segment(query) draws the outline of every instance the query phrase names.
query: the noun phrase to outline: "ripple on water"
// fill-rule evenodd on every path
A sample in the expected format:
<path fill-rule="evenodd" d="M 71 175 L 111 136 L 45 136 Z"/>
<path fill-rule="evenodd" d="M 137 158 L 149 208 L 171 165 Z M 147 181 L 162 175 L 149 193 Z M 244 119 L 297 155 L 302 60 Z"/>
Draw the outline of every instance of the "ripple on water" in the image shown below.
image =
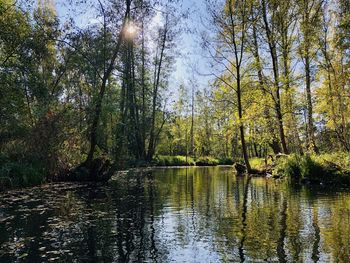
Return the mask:
<path fill-rule="evenodd" d="M 235 177 L 229 168 L 176 168 L 118 175 L 110 184 L 90 184 L 68 183 L 50 184 L 39 187 L 11 191 L 0 194 L 0 262 L 24 261 L 29 262 L 103 262 L 154 262 L 237 262 L 243 258 L 248 262 L 277 261 L 286 260 L 290 262 L 309 262 L 317 260 L 321 262 L 350 262 L 350 192 L 321 189 L 296 189 L 286 184 L 254 177 L 251 181 L 241 177 Z"/>

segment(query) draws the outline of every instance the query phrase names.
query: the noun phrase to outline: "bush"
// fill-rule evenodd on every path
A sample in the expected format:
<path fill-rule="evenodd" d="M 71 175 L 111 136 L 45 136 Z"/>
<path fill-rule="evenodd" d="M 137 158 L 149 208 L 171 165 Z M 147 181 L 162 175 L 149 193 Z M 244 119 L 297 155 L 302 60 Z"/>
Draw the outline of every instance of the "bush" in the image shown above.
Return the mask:
<path fill-rule="evenodd" d="M 293 154 L 287 157 L 282 157 L 278 159 L 277 159 L 274 170 L 273 171 L 273 176 L 278 177 L 287 177 L 293 179 L 299 180 L 301 176 L 301 156 Z"/>
<path fill-rule="evenodd" d="M 153 159 L 152 164 L 156 166 L 195 166 L 193 165 L 200 166 L 208 166 L 227 165 L 231 165 L 233 164 L 233 160 L 228 158 L 222 159 L 218 159 L 211 157 L 206 156 L 202 157 L 198 157 L 195 161 L 192 157 L 187 157 L 187 162 L 186 160 L 186 156 L 170 156 L 160 155 L 158 156 L 157 156 Z"/>
<path fill-rule="evenodd" d="M 1 164 L 0 173 L 0 189 L 4 189 L 12 187 L 17 187 L 32 186 L 40 184 L 44 182 L 45 178 L 45 170 L 39 165 L 34 162 L 30 163 L 24 163 L 9 161 Z"/>
<path fill-rule="evenodd" d="M 331 153 L 333 154 L 310 155 L 306 155 L 302 156 L 293 154 L 283 158 L 277 159 L 274 169 L 274 176 L 278 176 L 287 177 L 296 182 L 303 181 L 301 180 L 312 182 L 339 183 L 350 181 L 349 171 L 350 165 L 350 158 L 349 154 L 339 153 Z"/>
<path fill-rule="evenodd" d="M 229 158 L 221 158 L 217 161 L 219 161 L 219 165 L 232 165 L 234 164 L 234 160 Z"/>
<path fill-rule="evenodd" d="M 195 164 L 198 166 L 216 166 L 220 164 L 218 163 L 220 163 L 218 159 L 211 157 L 199 157 L 198 159 L 197 157 Z"/>
<path fill-rule="evenodd" d="M 249 161 L 249 163 L 252 169 L 255 170 L 260 171 L 264 171 L 266 169 L 265 164 L 265 160 L 264 158 L 260 158 L 254 157 L 256 158 L 251 158 Z"/>
<path fill-rule="evenodd" d="M 321 164 L 314 158 L 309 155 L 305 155 L 301 160 L 301 165 L 300 170 L 302 179 L 317 180 L 318 180 L 323 177 L 327 174 L 327 172 Z"/>
<path fill-rule="evenodd" d="M 156 166 L 191 166 L 195 165 L 195 162 L 192 157 L 187 157 L 187 161 L 185 156 L 163 156 L 159 155 L 154 158 L 153 163 Z"/>

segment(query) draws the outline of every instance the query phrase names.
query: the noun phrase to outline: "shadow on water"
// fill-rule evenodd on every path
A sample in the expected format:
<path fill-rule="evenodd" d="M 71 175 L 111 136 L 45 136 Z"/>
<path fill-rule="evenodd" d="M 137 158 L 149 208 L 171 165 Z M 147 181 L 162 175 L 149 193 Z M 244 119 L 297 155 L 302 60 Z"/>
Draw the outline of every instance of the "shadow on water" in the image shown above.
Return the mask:
<path fill-rule="evenodd" d="M 154 177 L 152 173 L 150 173 L 149 175 L 148 173 L 149 185 L 148 183 L 149 189 L 149 194 L 150 214 L 150 219 L 151 239 L 151 246 L 150 248 L 151 258 L 153 262 L 158 262 L 157 257 L 158 253 L 155 237 L 156 239 L 155 232 L 156 232 L 155 225 L 154 226 L 155 222 L 154 216 L 155 218 L 154 211 L 154 202 L 155 192 L 154 185 L 155 181 Z"/>
<path fill-rule="evenodd" d="M 190 262 L 254 262 L 258 261 L 275 262 L 350 262 L 350 195 L 348 191 L 328 191 L 324 189 L 296 188 L 286 183 L 262 178 L 236 177 L 232 168 L 217 167 L 207 168 L 192 168 L 157 169 L 146 172 L 132 172 L 117 175 L 110 184 L 80 184 L 68 183 L 47 185 L 30 189 L 18 190 L 0 194 L 0 262 Z"/>
<path fill-rule="evenodd" d="M 280 197 L 282 198 L 282 208 L 280 214 L 280 228 L 279 237 L 277 241 L 277 253 L 279 261 L 283 263 L 288 261 L 285 259 L 287 258 L 285 250 L 285 244 L 287 225 L 287 201 L 284 197 Z"/>
<path fill-rule="evenodd" d="M 242 235 L 239 246 L 239 253 L 240 261 L 243 262 L 244 262 L 245 258 L 244 251 L 244 242 L 246 238 L 246 230 L 247 224 L 246 219 L 247 221 L 248 201 L 248 195 L 249 187 L 251 180 L 252 176 L 248 176 L 244 188 L 243 200 L 242 223 L 241 235 Z"/>
<path fill-rule="evenodd" d="M 313 246 L 312 251 L 312 259 L 314 262 L 318 262 L 320 258 L 319 257 L 319 253 L 320 253 L 319 249 L 320 243 L 320 229 L 318 225 L 318 210 L 316 206 L 313 210 L 313 220 L 312 225 L 314 229 L 315 234 Z"/>

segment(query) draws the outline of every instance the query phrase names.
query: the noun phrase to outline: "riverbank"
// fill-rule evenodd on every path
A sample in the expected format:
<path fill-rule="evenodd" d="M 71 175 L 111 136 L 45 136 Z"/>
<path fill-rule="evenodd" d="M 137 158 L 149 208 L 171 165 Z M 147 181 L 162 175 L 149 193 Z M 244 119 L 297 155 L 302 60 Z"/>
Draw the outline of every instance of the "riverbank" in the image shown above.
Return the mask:
<path fill-rule="evenodd" d="M 196 157 L 183 156 L 177 155 L 179 156 L 169 156 L 159 155 L 154 158 L 150 164 L 152 166 L 170 166 L 168 167 L 175 166 L 207 166 L 228 165 L 232 165 L 234 164 L 234 160 L 229 158 L 218 158 L 207 156 L 194 158 Z"/>
<path fill-rule="evenodd" d="M 350 155 L 347 153 L 330 153 L 332 154 L 309 155 L 296 155 L 294 154 L 278 159 L 273 170 L 273 177 L 285 177 L 296 183 L 314 184 L 335 185 L 350 185 Z"/>
<path fill-rule="evenodd" d="M 275 178 L 287 179 L 294 183 L 301 184 L 341 185 L 350 186 L 350 154 L 342 152 L 338 152 L 336 153 L 325 153 L 318 155 L 312 155 L 308 154 L 302 155 L 293 154 L 289 155 L 281 155 L 269 158 L 266 162 L 263 158 L 254 158 L 251 162 L 252 168 L 259 171 L 265 171 L 266 174 Z"/>
<path fill-rule="evenodd" d="M 350 154 L 341 152 L 336 153 L 315 155 L 295 155 L 297 154 L 272 156 L 267 159 L 263 158 L 250 158 L 250 164 L 255 175 L 289 180 L 294 183 L 301 184 L 341 185 L 350 186 Z M 48 176 L 38 163 L 19 163 L 6 161 L 2 163 L 0 169 L 0 191 L 14 188 L 34 186 L 49 182 L 72 181 L 89 181 L 88 171 L 73 170 L 76 174 L 72 175 L 72 171 L 60 177 L 53 178 Z M 135 168 L 169 167 L 188 166 L 205 166 L 234 165 L 234 160 L 226 158 L 221 159 L 212 157 L 201 157 L 195 158 L 187 156 L 164 156 L 158 155 L 151 162 L 139 161 L 133 161 L 122 163 L 114 163 L 110 168 L 110 173 Z"/>
<path fill-rule="evenodd" d="M 208 166 L 229 165 L 233 165 L 234 161 L 228 158 L 200 157 L 195 158 L 188 156 L 167 156 L 159 155 L 149 162 L 141 160 L 133 160 L 113 163 L 107 158 L 103 157 L 95 159 L 93 165 L 95 177 L 91 179 L 91 175 L 88 169 L 82 165 L 75 168 L 69 169 L 66 167 L 53 175 L 50 175 L 43 167 L 39 161 L 27 161 L 19 160 L 2 155 L 0 158 L 0 191 L 15 188 L 35 186 L 50 182 L 75 181 L 81 182 L 94 180 L 99 181 L 106 181 L 113 173 L 134 168 L 161 167 L 192 166 Z"/>

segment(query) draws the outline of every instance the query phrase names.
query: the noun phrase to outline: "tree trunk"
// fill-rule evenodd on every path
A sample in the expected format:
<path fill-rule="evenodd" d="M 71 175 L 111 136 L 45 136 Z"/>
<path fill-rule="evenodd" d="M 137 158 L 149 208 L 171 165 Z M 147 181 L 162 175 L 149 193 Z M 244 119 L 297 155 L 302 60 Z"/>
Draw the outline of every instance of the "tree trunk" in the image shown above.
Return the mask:
<path fill-rule="evenodd" d="M 154 78 L 153 90 L 152 109 L 152 114 L 151 125 L 149 143 L 148 147 L 147 160 L 151 161 L 155 152 L 156 142 L 155 124 L 156 112 L 156 108 L 158 96 L 158 90 L 160 82 L 160 76 L 162 67 L 162 63 L 164 58 L 165 46 L 166 46 L 168 25 L 166 20 L 166 22 L 161 41 L 160 53 L 159 62 L 157 58 L 156 59 L 156 63 L 155 67 Z"/>
<path fill-rule="evenodd" d="M 101 112 L 103 99 L 105 92 L 107 84 L 108 79 L 113 71 L 115 62 L 119 53 L 120 48 L 123 38 L 124 29 L 126 24 L 127 18 L 130 12 L 131 0 L 126 0 L 126 9 L 124 18 L 120 33 L 119 34 L 117 42 L 107 69 L 104 72 L 100 89 L 96 103 L 93 119 L 90 132 L 90 149 L 86 159 L 85 163 L 84 163 L 86 167 L 90 168 L 94 155 L 97 143 L 97 130 Z"/>
<path fill-rule="evenodd" d="M 276 43 L 271 31 L 267 17 L 266 1 L 262 0 L 263 17 L 266 35 L 268 40 L 269 52 L 271 57 L 273 70 L 274 80 L 274 103 L 279 133 L 280 138 L 282 146 L 283 153 L 288 154 L 288 150 L 284 131 L 283 122 L 283 117 L 281 108 L 280 89 L 279 71 L 278 64 L 278 60 L 276 47 Z"/>
<path fill-rule="evenodd" d="M 308 130 L 307 128 L 308 134 L 308 148 L 316 153 L 318 153 L 319 152 L 315 142 L 314 133 L 313 112 L 312 98 L 311 87 L 311 79 L 310 64 L 310 60 L 308 48 L 306 48 L 305 63 L 305 76 L 306 86 L 307 106 L 307 116 L 308 126 L 307 124 Z"/>
<path fill-rule="evenodd" d="M 257 72 L 258 76 L 259 86 L 263 93 L 264 97 L 265 97 L 269 96 L 264 86 L 264 83 L 260 57 L 259 52 L 259 47 L 257 37 L 257 32 L 255 23 L 253 23 L 253 34 L 254 56 L 257 66 Z M 267 122 L 267 128 L 269 132 L 272 137 L 272 141 L 268 143 L 270 144 L 269 145 L 272 149 L 275 155 L 282 151 L 278 141 L 278 140 L 275 135 L 275 131 L 273 122 L 270 120 L 272 119 L 268 105 L 264 104 L 264 116 Z"/>
<path fill-rule="evenodd" d="M 239 66 L 237 69 L 236 67 L 237 77 L 236 75 L 237 83 L 237 98 L 238 104 L 237 102 L 238 108 L 239 122 L 239 126 L 241 142 L 243 155 L 244 160 L 247 170 L 248 173 L 252 172 L 251 171 L 247 149 L 246 143 L 245 139 L 244 128 L 242 121 L 243 117 L 242 111 L 241 92 L 241 84 Z"/>

